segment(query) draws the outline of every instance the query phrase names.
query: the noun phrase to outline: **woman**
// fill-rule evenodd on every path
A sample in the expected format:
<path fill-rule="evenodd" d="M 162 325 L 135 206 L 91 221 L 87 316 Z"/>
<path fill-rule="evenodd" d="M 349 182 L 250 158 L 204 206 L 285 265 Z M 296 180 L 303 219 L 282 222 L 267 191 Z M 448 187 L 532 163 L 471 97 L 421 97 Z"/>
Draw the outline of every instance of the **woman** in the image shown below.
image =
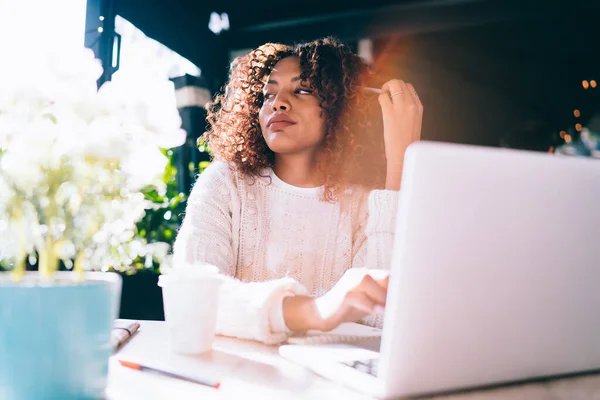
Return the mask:
<path fill-rule="evenodd" d="M 209 264 L 218 266 L 222 273 L 230 277 L 221 292 L 216 333 L 270 343 L 282 343 L 290 332 L 311 329 L 329 330 L 346 321 L 359 321 L 380 326 L 387 290 L 387 271 L 389 267 L 404 154 L 408 144 L 420 138 L 422 106 L 412 85 L 399 80 L 392 80 L 383 85 L 379 101 L 383 116 L 383 139 L 378 149 L 376 132 L 369 132 L 366 111 L 368 99 L 363 86 L 367 71 L 365 63 L 347 47 L 333 39 L 326 38 L 292 47 L 276 44 L 267 44 L 234 61 L 225 93 L 217 98 L 207 116 L 211 127 L 204 137 L 215 160 L 199 177 L 189 198 L 185 217 L 174 247 L 174 263 Z"/>

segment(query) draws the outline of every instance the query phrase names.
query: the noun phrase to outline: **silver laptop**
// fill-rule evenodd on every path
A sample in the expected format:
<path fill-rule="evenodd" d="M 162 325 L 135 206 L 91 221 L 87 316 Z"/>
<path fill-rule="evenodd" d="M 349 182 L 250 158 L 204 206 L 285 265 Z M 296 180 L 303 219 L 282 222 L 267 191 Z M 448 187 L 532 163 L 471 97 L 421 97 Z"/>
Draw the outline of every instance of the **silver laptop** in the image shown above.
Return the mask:
<path fill-rule="evenodd" d="M 325 376 L 377 397 L 387 398 L 439 393 L 600 369 L 600 161 L 512 150 L 426 142 L 410 145 L 406 154 L 385 318 L 379 351 L 359 344 L 287 345 L 279 350 L 283 356 L 304 364 Z"/>

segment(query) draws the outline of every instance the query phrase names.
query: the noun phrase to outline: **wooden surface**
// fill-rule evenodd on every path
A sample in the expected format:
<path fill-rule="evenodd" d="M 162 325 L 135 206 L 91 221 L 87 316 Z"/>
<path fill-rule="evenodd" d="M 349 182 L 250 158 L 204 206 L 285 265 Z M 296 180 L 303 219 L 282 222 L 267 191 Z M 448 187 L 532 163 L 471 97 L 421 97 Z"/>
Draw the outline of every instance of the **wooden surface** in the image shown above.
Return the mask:
<path fill-rule="evenodd" d="M 200 399 L 248 398 L 275 399 L 366 399 L 372 398 L 320 377 L 305 369 L 280 357 L 276 346 L 267 346 L 259 343 L 217 336 L 212 352 L 198 356 L 188 356 L 173 354 L 168 349 L 166 326 L 164 322 L 142 321 L 140 331 L 110 360 L 107 400 Z M 427 397 L 436 400 L 475 400 L 545 399 L 558 400 L 600 399 L 600 374 L 529 383 L 443 396 Z M 220 380 L 221 387 L 216 389 L 147 372 L 128 369 L 118 363 L 118 358 L 172 367 L 183 372 L 191 372 Z"/>

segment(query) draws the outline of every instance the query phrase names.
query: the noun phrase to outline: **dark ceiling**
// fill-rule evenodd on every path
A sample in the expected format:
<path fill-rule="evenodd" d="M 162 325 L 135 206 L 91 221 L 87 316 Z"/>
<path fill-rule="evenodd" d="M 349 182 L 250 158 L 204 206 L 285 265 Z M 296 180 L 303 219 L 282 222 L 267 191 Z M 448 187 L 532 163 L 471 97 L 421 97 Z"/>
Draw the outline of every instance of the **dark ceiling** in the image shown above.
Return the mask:
<path fill-rule="evenodd" d="M 373 38 L 377 54 L 390 68 L 378 71 L 381 78 L 402 76 L 415 82 L 428 106 L 428 117 L 424 126 L 424 138 L 497 145 L 499 137 L 514 126 L 521 127 L 526 120 L 542 120 L 550 125 L 545 132 L 574 127 L 573 111 L 576 107 L 589 118 L 598 108 L 600 91 L 582 90 L 582 79 L 598 79 L 600 68 L 600 43 L 597 28 L 600 17 L 600 0 L 380 0 L 348 1 L 309 0 L 302 2 L 288 3 L 265 0 L 258 2 L 227 0 L 216 2 L 189 0 L 114 0 L 117 12 L 147 34 L 195 63 L 210 80 L 223 82 L 229 61 L 229 51 L 252 48 L 267 42 L 291 43 L 331 35 L 350 43 L 360 38 Z M 207 28 L 212 11 L 229 14 L 231 29 L 217 36 Z"/>
<path fill-rule="evenodd" d="M 228 50 L 252 48 L 267 42 L 291 43 L 329 35 L 333 35 L 347 41 L 368 37 L 379 37 L 394 34 L 410 34 L 449 30 L 507 20 L 532 17 L 540 13 L 556 13 L 562 2 L 530 0 L 348 0 L 343 1 L 311 0 L 292 2 L 265 0 L 258 2 L 231 0 L 211 1 L 188 0 L 115 0 L 116 12 L 132 22 L 150 36 L 183 55 L 209 73 L 211 68 L 222 68 L 216 60 L 225 58 Z M 230 30 L 217 36 L 208 29 L 208 22 L 212 11 L 229 14 Z"/>

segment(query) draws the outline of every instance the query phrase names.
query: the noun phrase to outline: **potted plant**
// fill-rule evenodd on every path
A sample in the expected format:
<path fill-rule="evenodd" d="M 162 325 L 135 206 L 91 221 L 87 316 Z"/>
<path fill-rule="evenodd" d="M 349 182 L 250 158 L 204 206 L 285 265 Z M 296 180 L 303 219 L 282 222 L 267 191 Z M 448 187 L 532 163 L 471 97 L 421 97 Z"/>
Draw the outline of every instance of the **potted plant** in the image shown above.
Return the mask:
<path fill-rule="evenodd" d="M 157 285 L 161 266 L 170 263 L 172 247 L 178 230 L 183 218 L 187 196 L 179 191 L 177 181 L 177 172 L 173 164 L 174 153 L 171 149 L 164 152 L 169 161 L 164 171 L 162 179 L 165 189 L 154 186 L 148 186 L 143 189 L 144 196 L 152 206 L 147 209 L 144 216 L 136 225 L 134 241 L 138 250 L 138 255 L 128 267 L 119 271 L 123 280 L 123 286 L 120 311 L 120 318 L 151 320 L 164 320 L 164 312 L 162 298 L 162 289 Z"/>
<path fill-rule="evenodd" d="M 164 320 L 164 312 L 162 290 L 158 285 L 158 280 L 161 268 L 171 263 L 171 253 L 177 232 L 182 222 L 188 194 L 180 192 L 181 186 L 177 180 L 179 174 L 175 166 L 177 162 L 176 157 L 183 151 L 191 151 L 189 141 L 180 148 L 163 151 L 169 160 L 164 172 L 162 180 L 165 189 L 150 185 L 143 189 L 144 196 L 153 205 L 146 210 L 144 217 L 136 223 L 136 233 L 134 239 L 139 255 L 129 266 L 119 271 L 123 280 L 123 286 L 120 311 L 120 318 L 152 320 Z M 211 162 L 201 161 L 193 168 L 201 173 Z"/>
<path fill-rule="evenodd" d="M 148 185 L 159 188 L 165 186 L 160 179 L 168 160 L 161 149 L 181 145 L 185 139 L 175 101 L 172 83 L 148 85 L 141 76 L 139 82 L 108 82 L 97 91 L 96 82 L 102 71 L 91 51 L 83 50 L 48 56 L 40 66 L 40 59 L 21 63 L 10 71 L 0 73 L 0 261 L 11 269 L 0 274 L 0 399 L 77 399 L 103 397 L 110 352 L 110 329 L 119 307 L 121 280 L 119 274 L 104 272 L 129 266 L 140 254 L 139 244 L 134 239 L 135 225 L 150 205 L 143 192 Z M 37 272 L 26 272 L 26 264 L 37 264 Z"/>

